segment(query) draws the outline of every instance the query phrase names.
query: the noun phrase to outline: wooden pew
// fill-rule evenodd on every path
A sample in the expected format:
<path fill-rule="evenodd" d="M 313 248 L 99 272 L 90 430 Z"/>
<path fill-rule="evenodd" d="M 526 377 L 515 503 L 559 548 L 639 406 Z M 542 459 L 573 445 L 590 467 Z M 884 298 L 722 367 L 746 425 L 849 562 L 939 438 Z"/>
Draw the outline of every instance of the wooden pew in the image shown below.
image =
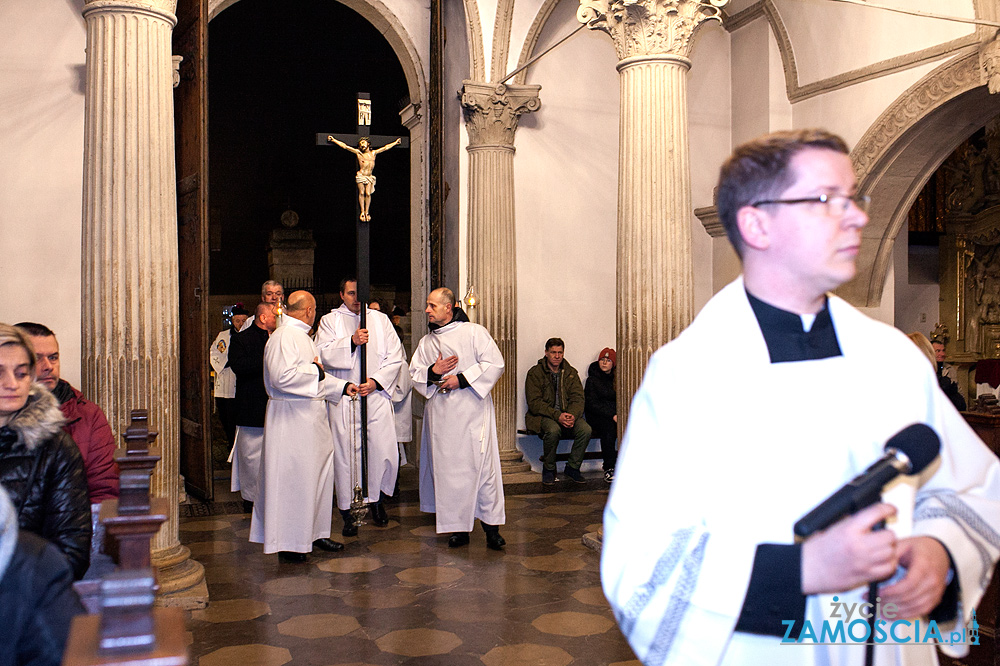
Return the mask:
<path fill-rule="evenodd" d="M 90 613 L 74 619 L 63 660 L 63 666 L 92 666 L 107 664 L 186 666 L 188 657 L 184 636 L 184 613 L 179 608 L 153 608 L 159 587 L 151 560 L 151 541 L 168 516 L 168 499 L 150 497 L 150 477 L 160 457 L 158 447 L 152 446 L 158 433 L 149 430 L 147 410 L 132 410 L 130 426 L 123 435 L 124 445 L 116 458 L 120 472 L 120 498 L 102 501 L 99 520 L 107 535 L 108 549 L 116 563 L 116 570 L 96 581 L 79 581 L 75 586 Z"/>

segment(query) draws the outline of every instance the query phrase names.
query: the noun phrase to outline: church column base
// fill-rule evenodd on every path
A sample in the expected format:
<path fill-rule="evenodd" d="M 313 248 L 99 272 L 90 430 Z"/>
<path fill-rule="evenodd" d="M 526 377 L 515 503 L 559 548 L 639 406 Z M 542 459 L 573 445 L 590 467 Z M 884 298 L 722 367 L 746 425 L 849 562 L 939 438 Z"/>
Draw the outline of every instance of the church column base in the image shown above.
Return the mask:
<path fill-rule="evenodd" d="M 582 543 L 587 547 L 600 553 L 602 549 L 603 535 L 603 526 L 597 532 L 585 533 L 582 538 Z"/>
<path fill-rule="evenodd" d="M 512 450 L 500 450 L 501 472 L 504 478 L 505 483 L 509 483 L 507 477 L 512 474 L 527 472 L 531 470 L 530 464 L 524 460 L 522 452 L 516 448 Z"/>
<path fill-rule="evenodd" d="M 190 558 L 190 550 L 185 546 L 178 544 L 173 547 L 152 553 L 152 564 L 157 570 L 157 578 L 160 588 L 155 605 L 162 607 L 178 607 L 188 610 L 201 609 L 207 607 L 209 595 L 204 576 L 204 565 Z"/>

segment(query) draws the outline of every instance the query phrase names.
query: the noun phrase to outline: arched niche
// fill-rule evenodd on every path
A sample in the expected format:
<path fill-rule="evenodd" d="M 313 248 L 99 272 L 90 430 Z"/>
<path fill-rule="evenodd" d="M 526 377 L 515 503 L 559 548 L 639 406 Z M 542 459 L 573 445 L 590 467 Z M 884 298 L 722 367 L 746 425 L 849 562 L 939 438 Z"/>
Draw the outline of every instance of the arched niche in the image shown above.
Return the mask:
<path fill-rule="evenodd" d="M 428 188 L 428 120 L 424 102 L 427 98 L 427 83 L 419 52 L 403 25 L 391 10 L 380 0 L 335 0 L 341 4 L 352 9 L 374 26 L 387 40 L 401 65 L 407 85 L 410 104 L 400 112 L 403 124 L 410 132 L 410 236 L 411 258 L 411 310 L 422 310 L 424 296 L 429 290 L 430 280 L 427 253 L 430 241 L 425 202 Z M 209 0 L 209 21 L 240 0 Z M 419 324 L 413 327 L 414 338 L 418 339 L 423 330 Z"/>
<path fill-rule="evenodd" d="M 424 78 L 419 54 L 408 34 L 393 12 L 378 0 L 335 0 L 341 4 L 350 8 L 370 22 L 386 39 L 395 53 L 404 71 L 411 103 L 419 107 L 422 100 L 426 99 L 426 82 Z M 209 0 L 209 21 L 228 8 L 240 0 Z"/>
<path fill-rule="evenodd" d="M 978 52 L 972 51 L 937 68 L 908 89 L 877 119 L 857 144 L 851 155 L 859 182 L 859 190 L 871 197 L 870 222 L 865 229 L 856 278 L 838 290 L 838 294 L 859 307 L 879 307 L 895 239 L 906 222 L 908 211 L 928 178 L 958 145 L 1000 112 L 1000 97 L 990 95 L 981 78 Z"/>

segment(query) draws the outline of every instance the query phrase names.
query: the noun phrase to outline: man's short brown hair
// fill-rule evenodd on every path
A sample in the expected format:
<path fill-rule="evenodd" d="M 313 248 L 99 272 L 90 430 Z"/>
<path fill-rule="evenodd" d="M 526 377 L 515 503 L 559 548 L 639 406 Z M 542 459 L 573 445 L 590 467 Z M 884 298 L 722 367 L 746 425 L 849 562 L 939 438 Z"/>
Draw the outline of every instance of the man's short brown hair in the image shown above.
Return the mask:
<path fill-rule="evenodd" d="M 555 346 L 559 346 L 565 348 L 565 345 L 562 339 L 557 337 L 552 337 L 547 340 L 545 344 L 545 351 L 548 351 L 551 347 Z"/>
<path fill-rule="evenodd" d="M 730 241 L 739 256 L 743 257 L 743 241 L 737 225 L 737 212 L 745 206 L 749 206 L 759 201 L 774 198 L 792 184 L 795 175 L 789 168 L 792 159 L 801 151 L 810 148 L 826 149 L 849 155 L 849 149 L 842 138 L 823 129 L 803 129 L 768 134 L 737 147 L 721 167 L 716 198 L 718 215 Z"/>

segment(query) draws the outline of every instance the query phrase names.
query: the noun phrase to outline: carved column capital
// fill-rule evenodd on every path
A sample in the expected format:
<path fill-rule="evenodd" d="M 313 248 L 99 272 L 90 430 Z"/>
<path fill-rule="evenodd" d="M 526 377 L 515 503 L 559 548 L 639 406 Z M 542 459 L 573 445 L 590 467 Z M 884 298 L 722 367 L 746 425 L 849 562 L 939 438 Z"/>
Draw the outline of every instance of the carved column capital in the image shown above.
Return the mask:
<path fill-rule="evenodd" d="M 177 20 L 174 12 L 176 8 L 176 0 L 157 0 L 153 2 L 145 2 L 141 0 L 86 0 L 81 14 L 88 20 L 93 16 L 108 15 L 144 15 L 156 20 L 162 20 L 171 28 L 175 27 Z"/>
<path fill-rule="evenodd" d="M 989 93 L 996 94 L 1000 91 L 1000 42 L 996 36 L 992 39 L 985 42 L 980 46 L 979 53 L 980 74 L 982 83 L 988 86 Z"/>
<path fill-rule="evenodd" d="M 512 149 L 519 116 L 527 112 L 532 112 L 540 109 L 540 100 L 538 96 L 541 86 L 537 85 L 515 85 L 475 82 L 466 79 L 460 92 L 462 105 L 470 140 L 470 147 L 494 146 Z"/>
<path fill-rule="evenodd" d="M 604 31 L 612 37 L 619 59 L 655 55 L 670 55 L 685 58 L 689 55 L 694 33 L 705 22 L 711 20 L 722 21 L 721 9 L 730 0 L 580 0 L 577 17 L 591 29 Z"/>

